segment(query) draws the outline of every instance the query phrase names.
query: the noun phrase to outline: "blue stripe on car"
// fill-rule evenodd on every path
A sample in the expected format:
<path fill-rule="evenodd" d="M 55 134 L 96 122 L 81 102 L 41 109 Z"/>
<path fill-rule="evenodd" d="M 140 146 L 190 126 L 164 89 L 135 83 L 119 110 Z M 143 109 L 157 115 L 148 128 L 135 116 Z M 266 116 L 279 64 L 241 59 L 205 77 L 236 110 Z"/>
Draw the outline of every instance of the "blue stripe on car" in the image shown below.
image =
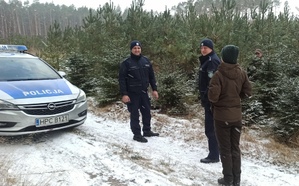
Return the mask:
<path fill-rule="evenodd" d="M 72 94 L 71 90 L 70 89 L 64 80 L 60 79 L 56 79 L 58 80 L 49 80 L 27 81 L 16 81 L 4 82 L 0 82 L 0 90 L 1 90 L 9 95 L 15 99 L 33 98 L 44 97 L 50 97 L 55 96 L 68 95 Z"/>

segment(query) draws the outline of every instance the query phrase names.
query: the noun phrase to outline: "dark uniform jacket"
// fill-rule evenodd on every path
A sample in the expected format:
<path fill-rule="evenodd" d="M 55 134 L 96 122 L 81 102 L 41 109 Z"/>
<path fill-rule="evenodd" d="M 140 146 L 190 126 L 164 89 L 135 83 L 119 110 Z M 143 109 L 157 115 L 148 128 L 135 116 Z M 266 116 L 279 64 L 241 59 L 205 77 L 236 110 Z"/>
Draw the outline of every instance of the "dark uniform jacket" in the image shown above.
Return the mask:
<path fill-rule="evenodd" d="M 245 71 L 237 64 L 230 64 L 222 62 L 218 68 L 218 70 L 211 79 L 209 87 L 208 97 L 213 106 L 213 114 L 215 120 L 233 122 L 241 121 L 242 119 L 241 99 L 246 97 L 251 96 L 252 87 L 247 75 Z"/>
<path fill-rule="evenodd" d="M 145 57 L 141 55 L 142 56 L 134 56 L 132 53 L 131 56 L 122 62 L 120 67 L 119 76 L 120 91 L 122 95 L 128 95 L 128 93 L 135 93 L 139 94 L 143 92 L 147 92 L 149 85 L 151 85 L 152 90 L 157 90 L 157 87 L 153 69 L 152 65 L 149 60 Z"/>
<path fill-rule="evenodd" d="M 199 59 L 200 63 L 199 80 L 199 88 L 201 101 L 203 105 L 204 105 L 208 104 L 209 100 L 208 99 L 208 94 L 207 96 L 208 90 L 209 82 L 214 73 L 217 69 L 220 63 L 220 59 L 219 58 L 213 50 L 211 53 L 205 56 L 200 56 Z"/>

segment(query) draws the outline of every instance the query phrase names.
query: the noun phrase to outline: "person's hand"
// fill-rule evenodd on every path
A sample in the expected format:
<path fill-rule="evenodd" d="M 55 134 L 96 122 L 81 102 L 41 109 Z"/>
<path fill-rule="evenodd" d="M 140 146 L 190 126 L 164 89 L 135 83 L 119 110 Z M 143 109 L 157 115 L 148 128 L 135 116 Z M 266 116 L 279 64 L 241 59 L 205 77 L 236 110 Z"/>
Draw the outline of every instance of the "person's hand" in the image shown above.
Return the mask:
<path fill-rule="evenodd" d="M 123 96 L 122 97 L 122 102 L 126 104 L 130 102 L 130 100 L 129 96 L 125 95 Z"/>
<path fill-rule="evenodd" d="M 157 91 L 153 91 L 152 94 L 153 97 L 157 100 L 159 96 L 158 97 L 158 92 Z"/>
<path fill-rule="evenodd" d="M 211 103 L 210 110 L 213 114 L 213 109 L 214 109 L 213 105 Z"/>
<path fill-rule="evenodd" d="M 200 99 L 201 106 L 204 107 L 205 107 L 205 103 L 201 100 Z"/>

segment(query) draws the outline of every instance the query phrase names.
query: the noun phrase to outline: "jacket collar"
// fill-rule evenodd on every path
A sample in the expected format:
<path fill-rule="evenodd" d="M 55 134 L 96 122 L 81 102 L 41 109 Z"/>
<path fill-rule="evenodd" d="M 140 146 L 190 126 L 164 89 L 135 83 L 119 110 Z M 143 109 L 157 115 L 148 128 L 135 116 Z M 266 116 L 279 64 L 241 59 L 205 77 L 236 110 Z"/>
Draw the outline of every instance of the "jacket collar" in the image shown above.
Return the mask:
<path fill-rule="evenodd" d="M 205 56 L 201 55 L 199 58 L 199 60 L 202 64 L 203 63 L 206 61 L 210 60 L 211 56 L 215 54 L 215 52 L 213 51 L 211 52 Z"/>
<path fill-rule="evenodd" d="M 143 55 L 140 54 L 139 56 L 135 55 L 132 53 L 130 54 L 131 58 L 132 59 L 138 61 L 141 57 Z"/>

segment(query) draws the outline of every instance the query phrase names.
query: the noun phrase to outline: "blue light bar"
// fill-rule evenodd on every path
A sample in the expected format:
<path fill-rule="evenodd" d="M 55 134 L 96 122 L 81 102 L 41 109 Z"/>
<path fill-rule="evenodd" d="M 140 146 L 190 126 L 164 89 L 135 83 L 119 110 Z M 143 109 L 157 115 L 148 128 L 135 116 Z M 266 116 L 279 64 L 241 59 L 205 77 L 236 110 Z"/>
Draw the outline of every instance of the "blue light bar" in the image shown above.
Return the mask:
<path fill-rule="evenodd" d="M 0 52 L 8 52 L 12 51 L 13 52 L 21 52 L 21 53 L 26 51 L 28 50 L 26 46 L 24 45 L 4 45 L 0 44 Z"/>

